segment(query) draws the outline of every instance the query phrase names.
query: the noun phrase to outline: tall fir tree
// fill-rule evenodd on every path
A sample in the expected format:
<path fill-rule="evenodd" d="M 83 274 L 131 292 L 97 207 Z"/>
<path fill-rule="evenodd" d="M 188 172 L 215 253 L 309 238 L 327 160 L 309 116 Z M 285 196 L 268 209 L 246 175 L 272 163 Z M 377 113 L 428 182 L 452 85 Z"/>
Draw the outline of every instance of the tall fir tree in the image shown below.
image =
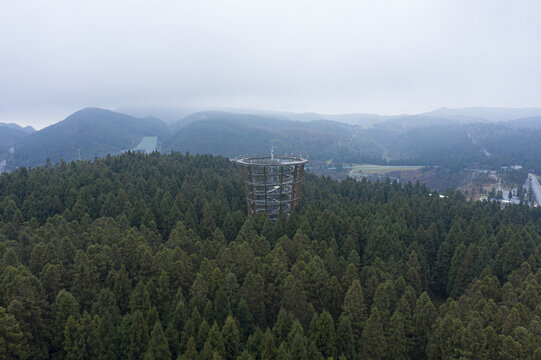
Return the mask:
<path fill-rule="evenodd" d="M 378 308 L 373 306 L 369 317 L 366 322 L 362 335 L 362 352 L 361 354 L 364 359 L 369 359 L 376 360 L 385 358 L 386 342 Z"/>

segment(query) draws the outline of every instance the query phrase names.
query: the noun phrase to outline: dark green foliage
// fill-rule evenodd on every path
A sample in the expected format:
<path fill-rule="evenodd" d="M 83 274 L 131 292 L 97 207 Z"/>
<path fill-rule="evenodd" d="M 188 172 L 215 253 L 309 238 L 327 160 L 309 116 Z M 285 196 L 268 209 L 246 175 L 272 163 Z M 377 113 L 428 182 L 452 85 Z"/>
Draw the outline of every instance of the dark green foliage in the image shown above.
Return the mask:
<path fill-rule="evenodd" d="M 382 359 L 385 357 L 386 341 L 383 330 L 382 322 L 378 308 L 374 306 L 368 319 L 367 319 L 365 327 L 362 334 L 362 356 L 366 359 Z"/>
<path fill-rule="evenodd" d="M 223 339 L 225 352 L 224 359 L 227 360 L 234 360 L 240 352 L 240 345 L 241 347 L 240 338 L 240 334 L 237 326 L 235 320 L 230 315 L 226 320 L 221 334 Z"/>
<path fill-rule="evenodd" d="M 246 218 L 243 199 L 242 175 L 228 159 L 176 154 L 127 154 L 92 162 L 62 163 L 34 169 L 23 169 L 0 177 L 0 358 L 55 359 L 162 359 L 304 359 L 345 358 L 396 359 L 425 358 L 536 359 L 541 347 L 541 320 L 538 309 L 541 298 L 541 210 L 518 206 L 502 209 L 490 203 L 470 203 L 451 191 L 447 197 L 431 196 L 425 186 L 348 180 L 341 182 L 307 175 L 299 206 L 290 217 L 271 222 L 266 217 Z"/>
<path fill-rule="evenodd" d="M 345 314 L 350 320 L 356 349 L 360 350 L 360 342 L 364 325 L 364 322 L 366 318 L 366 310 L 362 288 L 358 280 L 354 280 L 351 285 L 345 296 L 343 309 Z"/>
<path fill-rule="evenodd" d="M 193 337 L 190 337 L 187 343 L 185 352 L 183 355 L 179 357 L 182 360 L 196 360 L 198 354 L 195 346 L 194 339 Z"/>
<path fill-rule="evenodd" d="M 129 343 L 128 358 L 131 360 L 142 359 L 148 347 L 149 337 L 148 329 L 146 323 L 140 310 L 136 310 L 133 316 L 132 322 L 129 331 Z"/>
<path fill-rule="evenodd" d="M 346 315 L 342 315 L 340 318 L 336 333 L 336 339 L 337 353 L 339 356 L 343 356 L 349 359 L 355 358 L 355 341 L 351 324 L 349 317 Z"/>
<path fill-rule="evenodd" d="M 151 333 L 150 343 L 144 357 L 145 360 L 166 360 L 171 358 L 171 351 L 170 353 L 168 342 L 163 331 L 161 324 L 158 319 L 155 323 Z"/>
<path fill-rule="evenodd" d="M 13 316 L 7 313 L 3 307 L 0 307 L 0 358 L 5 359 L 26 359 L 28 355 L 27 352 L 27 345 L 23 334 L 20 330 L 18 324 Z"/>
<path fill-rule="evenodd" d="M 333 320 L 328 311 L 324 311 L 319 318 L 316 326 L 315 333 L 312 333 L 312 337 L 318 349 L 325 358 L 332 357 L 335 355 L 335 344 L 336 338 L 334 324 Z"/>

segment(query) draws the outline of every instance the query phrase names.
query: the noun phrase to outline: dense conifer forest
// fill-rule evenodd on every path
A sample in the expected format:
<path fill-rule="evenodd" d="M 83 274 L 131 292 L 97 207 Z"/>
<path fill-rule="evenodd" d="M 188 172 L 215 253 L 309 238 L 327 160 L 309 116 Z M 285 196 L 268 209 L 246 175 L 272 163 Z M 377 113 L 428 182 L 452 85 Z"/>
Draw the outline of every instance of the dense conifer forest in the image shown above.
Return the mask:
<path fill-rule="evenodd" d="M 467 203 L 459 192 L 449 192 L 443 198 L 420 184 L 372 183 L 349 180 L 340 182 L 308 175 L 303 185 L 301 203 L 291 216 L 272 223 L 263 213 L 254 218 L 246 217 L 241 171 L 225 158 L 177 154 L 129 154 L 92 161 L 66 162 L 0 175 L 0 359 L 453 359 L 541 359 L 541 210 L 518 205 L 501 209 L 496 203 Z"/>

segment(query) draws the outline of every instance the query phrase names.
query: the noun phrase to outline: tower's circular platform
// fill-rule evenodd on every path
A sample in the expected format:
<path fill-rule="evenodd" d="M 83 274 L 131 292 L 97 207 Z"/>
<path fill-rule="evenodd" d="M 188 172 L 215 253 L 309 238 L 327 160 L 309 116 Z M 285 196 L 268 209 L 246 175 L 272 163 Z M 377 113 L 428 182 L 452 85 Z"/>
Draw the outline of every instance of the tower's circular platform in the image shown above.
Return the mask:
<path fill-rule="evenodd" d="M 284 213 L 288 215 L 298 203 L 299 199 L 304 167 L 308 160 L 302 157 L 285 155 L 275 156 L 272 153 L 271 156 L 259 156 L 238 158 L 234 161 L 242 167 L 245 188 L 246 200 L 248 214 L 255 215 L 260 212 L 266 212 L 271 219 L 276 219 L 280 213 Z"/>

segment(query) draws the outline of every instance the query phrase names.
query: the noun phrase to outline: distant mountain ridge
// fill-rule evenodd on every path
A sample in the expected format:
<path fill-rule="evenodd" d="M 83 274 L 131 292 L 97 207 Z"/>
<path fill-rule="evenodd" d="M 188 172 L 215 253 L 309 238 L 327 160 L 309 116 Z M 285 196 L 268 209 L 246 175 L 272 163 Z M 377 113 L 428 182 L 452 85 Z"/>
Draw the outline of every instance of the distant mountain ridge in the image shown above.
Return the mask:
<path fill-rule="evenodd" d="M 19 141 L 29 135 L 23 128 L 15 124 L 8 124 L 0 123 L 0 161 L 4 160 L 7 156 L 11 148 Z"/>
<path fill-rule="evenodd" d="M 56 162 L 62 159 L 69 161 L 78 159 L 79 151 L 82 159 L 91 159 L 109 154 L 116 154 L 123 150 L 133 148 L 145 136 L 157 136 L 161 138 L 169 137 L 169 130 L 163 122 L 154 118 L 137 118 L 107 110 L 96 108 L 85 108 L 70 115 L 65 120 L 28 135 L 15 144 L 15 153 L 8 156 L 8 163 L 14 166 L 34 166 L 44 164 L 46 159 Z"/>
<path fill-rule="evenodd" d="M 503 124 L 501 125 L 506 125 L 512 128 L 519 129 L 541 129 L 541 116 L 530 116 L 532 117 L 528 117 L 516 119 L 501 123 Z"/>
<path fill-rule="evenodd" d="M 6 127 L 14 129 L 20 130 L 28 134 L 32 133 L 36 131 L 32 126 L 27 126 L 23 127 L 15 123 L 4 123 L 0 122 L 0 128 Z"/>
<path fill-rule="evenodd" d="M 238 108 L 218 108 L 168 107 L 151 106 L 147 107 L 125 107 L 118 110 L 134 116 L 156 116 L 169 124 L 182 123 L 187 126 L 193 119 L 192 115 L 199 113 L 214 112 L 231 113 L 243 115 L 252 115 L 284 120 L 307 122 L 317 120 L 331 120 L 370 129 L 373 125 L 387 122 L 411 127 L 417 125 L 424 126 L 432 120 L 432 125 L 445 125 L 461 123 L 494 123 L 541 115 L 541 107 L 519 108 L 491 107 L 441 108 L 418 114 L 408 114 L 386 115 L 366 113 L 354 113 L 330 114 L 310 112 L 300 113 L 293 112 Z M 173 127 L 174 133 L 179 127 Z"/>
<path fill-rule="evenodd" d="M 341 148 L 341 142 L 345 141 L 356 131 L 356 127 L 350 125 L 328 120 L 317 120 L 308 122 L 292 121 L 257 115 L 237 114 L 213 111 L 192 114 L 178 123 L 172 125 L 176 130 L 168 141 L 164 142 L 164 149 L 195 153 L 209 153 L 232 157 L 244 154 L 256 154 L 267 153 L 273 144 L 281 152 L 330 156 Z"/>
<path fill-rule="evenodd" d="M 7 159 L 10 168 L 43 165 L 48 158 L 54 163 L 62 159 L 69 161 L 78 159 L 80 149 L 81 159 L 91 159 L 131 149 L 145 136 L 157 136 L 162 144 L 162 152 L 177 151 L 195 153 L 208 153 L 230 157 L 267 153 L 273 144 L 279 152 L 303 154 L 318 160 L 358 163 L 364 162 L 383 163 L 388 162 L 420 165 L 445 165 L 455 167 L 501 165 L 525 159 L 525 164 L 534 164 L 541 155 L 541 130 L 541 108 L 510 109 L 496 108 L 439 109 L 421 114 L 388 116 L 365 114 L 324 115 L 312 113 L 301 114 L 282 112 L 235 113 L 224 111 L 203 111 L 189 114 L 168 126 L 159 119 L 151 117 L 141 118 L 98 108 L 86 108 L 68 116 L 65 120 L 28 135 L 21 127 L 0 124 L 0 160 Z M 487 158 L 487 152 L 495 156 Z"/>

